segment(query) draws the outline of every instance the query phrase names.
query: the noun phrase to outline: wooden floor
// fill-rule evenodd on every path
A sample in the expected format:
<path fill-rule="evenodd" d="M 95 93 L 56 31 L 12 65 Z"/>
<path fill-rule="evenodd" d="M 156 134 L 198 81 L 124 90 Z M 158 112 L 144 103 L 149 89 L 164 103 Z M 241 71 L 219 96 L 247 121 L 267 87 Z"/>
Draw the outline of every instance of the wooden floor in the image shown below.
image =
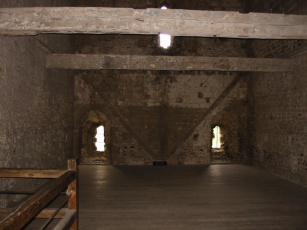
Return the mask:
<path fill-rule="evenodd" d="M 84 165 L 79 167 L 80 173 L 79 177 L 80 201 L 80 210 L 79 217 L 81 230 L 104 229 L 102 230 L 117 229 L 133 230 L 138 229 L 188 230 L 200 229 L 307 229 L 307 188 L 291 183 L 259 169 L 241 165 L 232 165 L 212 165 L 207 167 L 195 166 L 191 167 L 181 166 L 123 166 L 119 167 L 109 166 L 92 166 Z"/>

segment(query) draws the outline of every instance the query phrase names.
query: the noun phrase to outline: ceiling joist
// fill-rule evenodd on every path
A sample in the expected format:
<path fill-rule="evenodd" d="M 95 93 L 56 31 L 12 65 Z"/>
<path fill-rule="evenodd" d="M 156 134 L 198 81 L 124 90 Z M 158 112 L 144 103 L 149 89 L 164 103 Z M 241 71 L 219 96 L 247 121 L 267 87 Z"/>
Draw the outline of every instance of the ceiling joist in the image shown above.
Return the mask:
<path fill-rule="evenodd" d="M 47 56 L 46 65 L 47 68 L 58 69 L 92 70 L 107 69 L 138 70 L 169 70 L 178 71 L 191 70 L 224 71 L 242 71 L 265 72 L 289 72 L 293 70 L 293 63 L 292 59 L 255 58 L 220 57 L 181 56 L 149 56 L 127 55 L 119 55 L 81 54 L 51 54 Z"/>
<path fill-rule="evenodd" d="M 0 8 L 0 34 L 11 35 L 34 35 L 40 33 L 58 33 L 71 34 L 75 33 L 96 34 L 152 34 L 167 33 L 174 36 L 222 37 L 237 38 L 276 39 L 307 39 L 307 16 L 275 14 L 254 13 L 242 14 L 237 12 L 217 11 L 204 11 L 172 9 L 167 10 L 155 9 L 108 8 L 90 7 L 36 7 L 32 8 Z"/>

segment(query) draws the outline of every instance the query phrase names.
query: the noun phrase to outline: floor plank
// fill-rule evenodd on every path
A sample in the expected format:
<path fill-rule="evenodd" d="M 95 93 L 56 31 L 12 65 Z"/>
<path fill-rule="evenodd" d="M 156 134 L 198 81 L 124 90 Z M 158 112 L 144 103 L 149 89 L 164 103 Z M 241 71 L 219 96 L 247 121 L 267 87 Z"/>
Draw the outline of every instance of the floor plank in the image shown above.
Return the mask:
<path fill-rule="evenodd" d="M 85 165 L 79 166 L 80 211 L 79 215 L 80 221 L 80 229 L 104 229 L 108 230 L 127 229 L 172 229 L 176 230 L 199 229 L 307 229 L 307 188 L 289 182 L 260 169 L 241 165 L 225 164 L 221 165 L 201 166 L 97 166 Z"/>

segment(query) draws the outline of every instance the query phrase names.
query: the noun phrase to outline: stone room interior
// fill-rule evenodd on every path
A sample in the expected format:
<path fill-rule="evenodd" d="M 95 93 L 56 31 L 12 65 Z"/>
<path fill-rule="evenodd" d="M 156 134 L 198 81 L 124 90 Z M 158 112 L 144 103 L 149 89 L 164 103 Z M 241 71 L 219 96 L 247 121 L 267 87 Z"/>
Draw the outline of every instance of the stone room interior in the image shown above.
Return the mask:
<path fill-rule="evenodd" d="M 67 0 L 0 0 L 0 7 L 0 187 L 0 229 L 250 229 L 305 229 L 307 225 L 307 89 L 307 0 Z"/>

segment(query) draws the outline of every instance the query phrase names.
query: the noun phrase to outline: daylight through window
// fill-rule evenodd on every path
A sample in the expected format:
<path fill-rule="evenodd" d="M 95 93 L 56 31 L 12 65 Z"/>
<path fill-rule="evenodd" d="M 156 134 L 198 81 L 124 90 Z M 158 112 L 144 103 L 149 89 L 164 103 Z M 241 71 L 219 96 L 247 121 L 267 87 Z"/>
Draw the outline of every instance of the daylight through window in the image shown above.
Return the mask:
<path fill-rule="evenodd" d="M 96 137 L 95 135 L 96 140 L 95 147 L 96 145 L 96 150 L 100 152 L 106 151 L 105 150 L 105 139 L 104 130 L 104 126 L 99 126 L 96 131 Z"/>
<path fill-rule="evenodd" d="M 221 135 L 220 128 L 219 126 L 215 126 L 213 129 L 212 147 L 213 148 L 221 148 Z"/>

